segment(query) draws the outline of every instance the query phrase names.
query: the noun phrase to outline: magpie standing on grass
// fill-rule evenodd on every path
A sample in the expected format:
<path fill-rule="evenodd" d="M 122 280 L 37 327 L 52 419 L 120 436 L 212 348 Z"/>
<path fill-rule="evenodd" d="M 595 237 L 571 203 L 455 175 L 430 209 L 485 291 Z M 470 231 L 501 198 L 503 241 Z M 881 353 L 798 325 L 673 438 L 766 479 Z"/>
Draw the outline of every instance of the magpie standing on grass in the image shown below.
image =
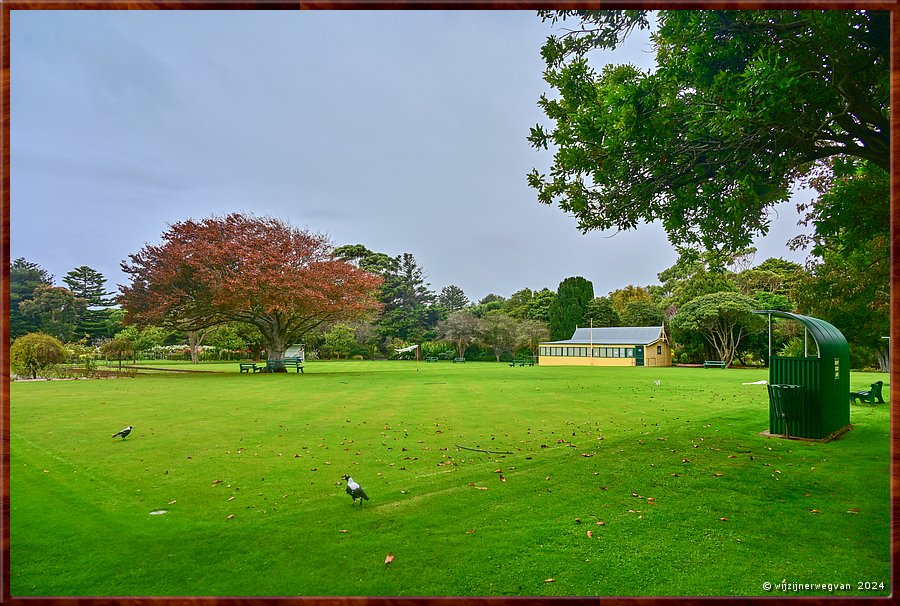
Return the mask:
<path fill-rule="evenodd" d="M 120 436 L 121 436 L 123 440 L 130 434 L 133 428 L 130 424 L 129 426 L 128 426 L 111 436 L 114 438 Z"/>
<path fill-rule="evenodd" d="M 347 483 L 346 492 L 353 498 L 353 505 L 358 498 L 362 507 L 362 500 L 369 500 L 369 498 L 361 486 L 348 475 L 344 475 L 343 478 Z"/>

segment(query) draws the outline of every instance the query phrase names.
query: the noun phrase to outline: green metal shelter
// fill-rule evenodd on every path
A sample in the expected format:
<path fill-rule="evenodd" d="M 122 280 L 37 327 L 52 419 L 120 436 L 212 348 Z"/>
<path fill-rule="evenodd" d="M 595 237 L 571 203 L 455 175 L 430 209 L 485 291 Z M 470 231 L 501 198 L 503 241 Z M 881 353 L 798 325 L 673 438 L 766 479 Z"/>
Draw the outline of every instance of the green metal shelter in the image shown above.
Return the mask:
<path fill-rule="evenodd" d="M 795 437 L 820 440 L 828 438 L 849 428 L 850 419 L 849 378 L 849 346 L 845 337 L 836 327 L 821 319 L 775 310 L 762 310 L 754 313 L 767 315 L 769 320 L 769 343 L 770 361 L 769 384 L 775 389 L 780 385 L 795 385 L 800 387 L 789 391 L 796 394 L 797 401 L 789 420 L 791 437 Z M 804 357 L 771 356 L 772 317 L 795 320 L 804 326 Z M 785 434 L 787 429 L 783 418 L 776 413 L 774 398 L 770 398 L 770 433 L 776 435 Z"/>

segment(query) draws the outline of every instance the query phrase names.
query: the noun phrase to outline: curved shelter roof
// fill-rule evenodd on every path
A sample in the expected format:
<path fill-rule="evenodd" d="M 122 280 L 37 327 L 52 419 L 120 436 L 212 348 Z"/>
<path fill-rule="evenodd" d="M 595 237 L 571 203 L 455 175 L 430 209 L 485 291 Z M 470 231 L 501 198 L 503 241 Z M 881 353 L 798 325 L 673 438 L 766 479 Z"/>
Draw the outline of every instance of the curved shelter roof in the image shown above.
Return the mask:
<path fill-rule="evenodd" d="M 843 334 L 831 324 L 821 319 L 777 310 L 761 310 L 754 313 L 786 318 L 795 320 L 801 323 L 813 337 L 818 347 L 820 358 L 838 358 L 845 354 L 849 355 L 849 345 Z"/>

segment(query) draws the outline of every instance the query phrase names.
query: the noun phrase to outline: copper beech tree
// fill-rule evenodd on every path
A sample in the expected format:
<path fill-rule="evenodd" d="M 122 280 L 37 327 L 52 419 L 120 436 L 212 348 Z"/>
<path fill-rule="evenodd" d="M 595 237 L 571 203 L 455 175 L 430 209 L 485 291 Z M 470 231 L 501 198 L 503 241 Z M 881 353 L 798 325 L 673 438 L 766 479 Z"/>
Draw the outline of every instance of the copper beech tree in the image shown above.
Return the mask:
<path fill-rule="evenodd" d="M 123 271 L 130 276 L 131 285 L 121 287 L 120 302 L 126 311 L 126 320 L 137 324 L 163 326 L 185 331 L 198 330 L 226 322 L 244 322 L 258 328 L 266 343 L 269 360 L 282 360 L 289 344 L 322 323 L 352 319 L 379 308 L 374 293 L 382 279 L 333 257 L 333 247 L 325 236 L 299 229 L 273 218 L 262 218 L 234 213 L 226 216 L 178 222 L 162 234 L 162 244 L 145 246 L 121 265 Z"/>

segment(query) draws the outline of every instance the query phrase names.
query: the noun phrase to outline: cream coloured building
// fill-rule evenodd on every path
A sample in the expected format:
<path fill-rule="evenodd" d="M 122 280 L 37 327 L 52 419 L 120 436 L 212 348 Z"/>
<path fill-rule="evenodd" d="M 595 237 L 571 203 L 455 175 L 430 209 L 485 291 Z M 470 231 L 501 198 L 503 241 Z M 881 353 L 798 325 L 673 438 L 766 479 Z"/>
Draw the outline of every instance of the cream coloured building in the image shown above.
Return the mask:
<path fill-rule="evenodd" d="M 571 339 L 563 341 L 544 342 L 539 345 L 539 365 L 544 366 L 562 365 L 607 366 L 670 366 L 672 362 L 671 348 L 662 326 L 654 327 L 624 327 L 576 328 Z"/>

